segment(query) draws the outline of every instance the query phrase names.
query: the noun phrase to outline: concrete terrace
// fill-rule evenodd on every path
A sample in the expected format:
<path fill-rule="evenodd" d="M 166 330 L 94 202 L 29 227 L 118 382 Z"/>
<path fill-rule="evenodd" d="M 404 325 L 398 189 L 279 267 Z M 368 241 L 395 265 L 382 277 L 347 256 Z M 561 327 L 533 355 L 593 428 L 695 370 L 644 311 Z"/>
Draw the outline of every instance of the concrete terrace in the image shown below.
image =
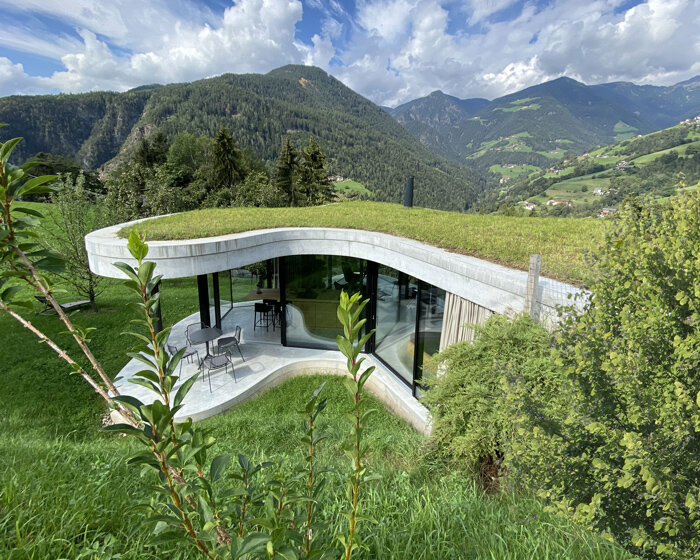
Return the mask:
<path fill-rule="evenodd" d="M 280 342 L 280 330 L 253 329 L 253 302 L 236 304 L 222 322 L 223 336 L 231 335 L 236 325 L 241 325 L 241 349 L 245 362 L 234 348 L 231 353 L 235 371 L 235 381 L 230 368 L 227 374 L 223 368 L 211 372 L 211 393 L 206 370 L 202 373 L 184 401 L 184 406 L 175 418 L 181 422 L 190 416 L 193 420 L 200 420 L 219 414 L 256 395 L 296 375 L 323 373 L 346 375 L 346 358 L 338 351 L 288 347 L 282 346 Z M 428 410 L 411 396 L 411 390 L 384 366 L 370 355 L 365 355 L 367 368 L 373 364 L 376 368 L 366 386 L 369 392 L 384 402 L 388 408 L 405 420 L 420 432 L 428 433 L 430 429 Z M 132 359 L 121 371 L 115 384 L 120 393 L 133 396 L 146 403 L 153 401 L 155 395 L 142 386 L 131 383 L 129 378 L 144 367 L 138 360 Z M 195 313 L 174 325 L 168 342 L 178 347 L 185 345 L 185 331 L 187 324 L 199 322 L 199 313 Z M 183 381 L 198 373 L 196 357 L 191 364 L 184 358 L 180 378 Z M 205 345 L 197 346 L 202 356 L 206 353 Z M 178 389 L 181 383 L 177 383 L 174 392 Z"/>

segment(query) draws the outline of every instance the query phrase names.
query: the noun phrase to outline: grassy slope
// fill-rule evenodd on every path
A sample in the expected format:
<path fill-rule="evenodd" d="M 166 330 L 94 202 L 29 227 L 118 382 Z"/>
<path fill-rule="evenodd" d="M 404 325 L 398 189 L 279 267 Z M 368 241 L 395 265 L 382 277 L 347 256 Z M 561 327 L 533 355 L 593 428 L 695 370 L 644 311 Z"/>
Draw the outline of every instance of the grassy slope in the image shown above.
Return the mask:
<path fill-rule="evenodd" d="M 132 509 L 149 479 L 138 478 L 138 470 L 125 466 L 125 458 L 136 449 L 130 441 L 98 432 L 104 408 L 82 380 L 71 375 L 51 351 L 9 317 L 0 315 L 0 332 L 5 333 L 0 353 L 4 373 L 0 378 L 0 417 L 4 426 L 0 436 L 0 557 L 8 560 L 58 558 L 123 559 L 196 558 L 183 549 L 151 549 L 142 530 L 131 534 L 141 515 Z M 466 477 L 422 461 L 423 438 L 375 402 L 380 411 L 365 435 L 373 443 L 369 463 L 384 478 L 367 491 L 366 513 L 380 521 L 368 534 L 369 558 L 465 558 L 575 558 L 614 559 L 630 558 L 622 550 L 559 518 L 544 512 L 539 502 L 510 494 L 489 498 L 482 495 Z M 219 441 L 215 453 L 240 451 L 252 457 L 302 463 L 296 440 L 301 431 L 297 410 L 320 381 L 319 377 L 296 379 L 223 416 L 205 421 Z M 127 340 L 120 334 L 133 316 L 128 292 L 117 281 L 109 281 L 105 293 L 98 299 L 100 313 L 82 310 L 73 317 L 82 327 L 97 327 L 90 344 L 109 372 L 115 373 L 124 365 Z M 332 435 L 322 454 L 324 463 L 342 467 L 340 441 L 346 430 L 341 414 L 346 398 L 338 379 L 332 379 L 325 391 L 331 402 L 323 417 L 323 429 Z M 165 281 L 162 294 L 166 323 L 174 322 L 197 310 L 196 287 L 192 279 Z M 70 349 L 72 355 L 78 355 L 55 316 L 29 315 L 31 322 Z M 337 497 L 331 497 L 324 512 L 332 520 L 340 506 Z M 70 301 L 77 296 L 69 290 L 58 299 Z M 248 284 L 235 288 L 242 293 L 248 292 Z"/>
<path fill-rule="evenodd" d="M 611 167 L 607 170 L 565 180 L 555 183 L 548 188 L 546 197 L 537 196 L 527 199 L 538 203 L 542 203 L 549 199 L 556 199 L 567 198 L 574 203 L 589 202 L 596 197 L 590 195 L 594 189 L 601 188 L 604 192 L 609 186 L 611 177 L 615 175 L 614 166 L 620 161 L 625 160 L 639 167 L 645 167 L 664 155 L 673 151 L 678 153 L 679 157 L 686 157 L 686 151 L 691 146 L 700 147 L 700 139 L 694 141 L 634 158 L 620 154 L 620 148 L 616 145 L 602 147 L 590 152 L 591 157 L 605 153 L 609 154 L 608 157 L 601 157 L 595 158 L 594 162 Z M 588 188 L 588 193 L 581 193 L 566 197 L 566 193 L 576 193 L 585 184 Z M 560 175 L 565 175 L 574 169 L 572 165 L 563 170 Z M 689 139 L 696 139 L 698 134 L 691 130 L 688 134 Z M 547 173 L 545 177 L 557 176 L 555 174 Z M 582 161 L 583 157 L 578 157 L 576 161 Z"/>
<path fill-rule="evenodd" d="M 70 375 L 53 354 L 7 316 L 0 316 L 0 328 L 5 335 L 0 354 L 4 367 L 0 382 L 0 413 L 4 427 L 0 435 L 0 557 L 10 560 L 57 558 L 123 559 L 196 558 L 181 549 L 149 549 L 143 531 L 130 534 L 141 513 L 130 508 L 146 493 L 142 489 L 150 480 L 138 477 L 138 470 L 125 466 L 125 457 L 136 449 L 130 441 L 98 432 L 101 404 L 80 379 Z M 370 552 L 366 558 L 514 558 L 562 559 L 571 558 L 618 559 L 629 558 L 622 550 L 544 511 L 538 502 L 509 494 L 484 498 L 467 477 L 422 461 L 422 437 L 375 402 L 369 405 L 381 409 L 364 434 L 371 443 L 370 468 L 384 477 L 367 490 L 364 512 L 380 521 L 376 527 L 366 529 Z M 240 451 L 256 459 L 284 460 L 285 465 L 304 463 L 297 441 L 302 432 L 297 410 L 321 380 L 315 377 L 296 379 L 227 414 L 206 421 L 219 442 L 213 453 Z M 93 348 L 112 373 L 124 363 L 124 338 L 118 335 L 132 316 L 126 291 L 115 282 L 101 299 L 102 312 L 81 311 L 74 318 L 80 325 L 100 327 L 93 337 Z M 347 406 L 345 391 L 337 378 L 332 379 L 324 391 L 330 402 L 322 417 L 322 429 L 331 434 L 321 453 L 323 463 L 344 467 L 340 442 L 348 429 L 342 412 Z M 196 302 L 194 283 L 166 283 L 163 289 L 165 311 L 172 321 L 190 313 Z M 343 493 L 332 474 L 335 490 L 326 503 L 323 515 L 335 520 Z M 53 337 L 63 330 L 55 316 L 32 316 L 32 321 Z"/>
<path fill-rule="evenodd" d="M 148 221 L 135 226 L 151 240 L 205 237 L 272 227 L 336 227 L 378 231 L 422 241 L 457 253 L 475 256 L 527 271 L 530 255 L 537 252 L 543 256 L 543 274 L 565 281 L 582 282 L 586 269 L 583 251 L 591 248 L 601 232 L 601 223 L 591 219 L 574 219 L 518 218 L 490 215 L 465 214 L 417 208 L 407 210 L 396 204 L 366 202 L 350 202 L 341 204 L 304 208 L 237 208 L 201 210 Z"/>

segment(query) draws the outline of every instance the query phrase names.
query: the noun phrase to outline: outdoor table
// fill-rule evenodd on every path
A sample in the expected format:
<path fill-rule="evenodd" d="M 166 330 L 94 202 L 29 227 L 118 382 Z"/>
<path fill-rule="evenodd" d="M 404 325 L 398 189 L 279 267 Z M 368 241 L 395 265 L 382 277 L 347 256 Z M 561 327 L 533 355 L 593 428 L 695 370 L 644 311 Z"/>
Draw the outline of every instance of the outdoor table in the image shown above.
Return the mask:
<path fill-rule="evenodd" d="M 246 300 L 273 300 L 280 301 L 280 288 L 261 288 L 259 291 L 256 289 L 250 291 L 245 297 Z"/>
<path fill-rule="evenodd" d="M 223 333 L 221 329 L 214 327 L 206 327 L 194 331 L 189 334 L 189 337 L 191 344 L 206 344 L 206 354 L 204 358 L 211 357 L 209 350 L 209 342 L 221 337 Z"/>

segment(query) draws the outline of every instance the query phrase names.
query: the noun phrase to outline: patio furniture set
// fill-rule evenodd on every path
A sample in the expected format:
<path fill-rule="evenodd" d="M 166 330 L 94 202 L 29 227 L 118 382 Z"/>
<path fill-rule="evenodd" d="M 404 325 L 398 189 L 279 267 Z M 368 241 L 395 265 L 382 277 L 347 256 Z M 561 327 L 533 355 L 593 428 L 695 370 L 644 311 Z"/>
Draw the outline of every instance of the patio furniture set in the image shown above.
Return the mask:
<path fill-rule="evenodd" d="M 224 337 L 221 328 L 203 326 L 199 323 L 194 323 L 187 326 L 185 333 L 187 342 L 182 358 L 187 359 L 189 363 L 193 363 L 194 356 L 196 357 L 199 369 L 202 373 L 202 381 L 204 381 L 204 371 L 208 374 L 210 392 L 212 391 L 211 382 L 211 371 L 224 368 L 227 374 L 229 366 L 234 376 L 234 381 L 237 382 L 231 352 L 235 346 L 244 362 L 245 360 L 240 347 L 241 333 L 241 326 L 236 326 L 233 335 Z M 194 345 L 206 344 L 206 353 L 204 357 L 200 358 L 199 352 Z M 172 355 L 180 349 L 168 343 L 168 350 Z M 180 366 L 180 374 L 182 367 L 182 360 Z M 212 346 L 210 353 L 210 342 Z"/>

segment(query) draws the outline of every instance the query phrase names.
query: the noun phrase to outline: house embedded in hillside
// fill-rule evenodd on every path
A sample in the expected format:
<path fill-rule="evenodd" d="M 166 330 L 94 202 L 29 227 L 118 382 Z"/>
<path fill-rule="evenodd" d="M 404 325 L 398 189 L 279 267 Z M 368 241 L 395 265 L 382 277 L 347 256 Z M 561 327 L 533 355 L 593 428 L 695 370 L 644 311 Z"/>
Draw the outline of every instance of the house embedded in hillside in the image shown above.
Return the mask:
<path fill-rule="evenodd" d="M 336 313 L 340 291 L 361 292 L 370 300 L 366 308 L 367 328 L 376 331 L 365 346 L 365 355 L 383 371 L 374 382 L 374 392 L 409 421 L 426 416 L 415 399 L 421 395 L 424 376 L 429 375 L 426 361 L 431 355 L 458 341 L 473 338 L 473 326 L 482 324 L 494 313 L 510 315 L 527 310 L 548 324 L 557 321 L 557 305 L 566 303 L 566 295 L 578 292 L 576 287 L 531 275 L 476 258 L 457 254 L 417 241 L 374 231 L 317 227 L 284 227 L 202 238 L 150 242 L 148 260 L 157 264 L 156 272 L 166 278 L 196 278 L 199 306 L 196 323 L 226 332 L 234 327 L 231 317 L 240 325 L 250 322 L 242 331 L 245 342 L 264 336 L 266 343 L 282 348 L 316 352 L 325 370 L 343 369 L 344 359 L 336 349 L 336 336 L 341 332 Z M 134 263 L 119 232 L 127 223 L 92 232 L 85 239 L 91 269 L 98 275 L 116 278 L 123 276 L 113 263 L 120 261 Z M 263 263 L 265 284 L 257 292 L 253 289 L 243 300 L 234 301 L 233 271 L 254 263 Z M 184 411 L 199 419 L 221 411 L 241 400 L 238 392 L 231 396 L 225 390 L 209 396 L 197 383 L 198 391 L 203 391 L 201 412 Z M 256 330 L 253 314 L 265 297 L 276 311 L 273 319 L 264 321 L 265 331 Z M 250 372 L 248 394 L 256 392 L 256 374 Z M 232 380 L 226 385 L 231 392 L 243 386 Z M 291 365 L 274 366 L 289 376 Z M 259 378 L 269 384 L 274 370 Z M 312 368 L 307 358 L 297 367 Z M 184 331 L 184 325 L 177 324 L 173 332 Z M 248 360 L 239 367 L 252 367 Z M 162 288 L 163 298 L 167 298 L 167 288 Z"/>

